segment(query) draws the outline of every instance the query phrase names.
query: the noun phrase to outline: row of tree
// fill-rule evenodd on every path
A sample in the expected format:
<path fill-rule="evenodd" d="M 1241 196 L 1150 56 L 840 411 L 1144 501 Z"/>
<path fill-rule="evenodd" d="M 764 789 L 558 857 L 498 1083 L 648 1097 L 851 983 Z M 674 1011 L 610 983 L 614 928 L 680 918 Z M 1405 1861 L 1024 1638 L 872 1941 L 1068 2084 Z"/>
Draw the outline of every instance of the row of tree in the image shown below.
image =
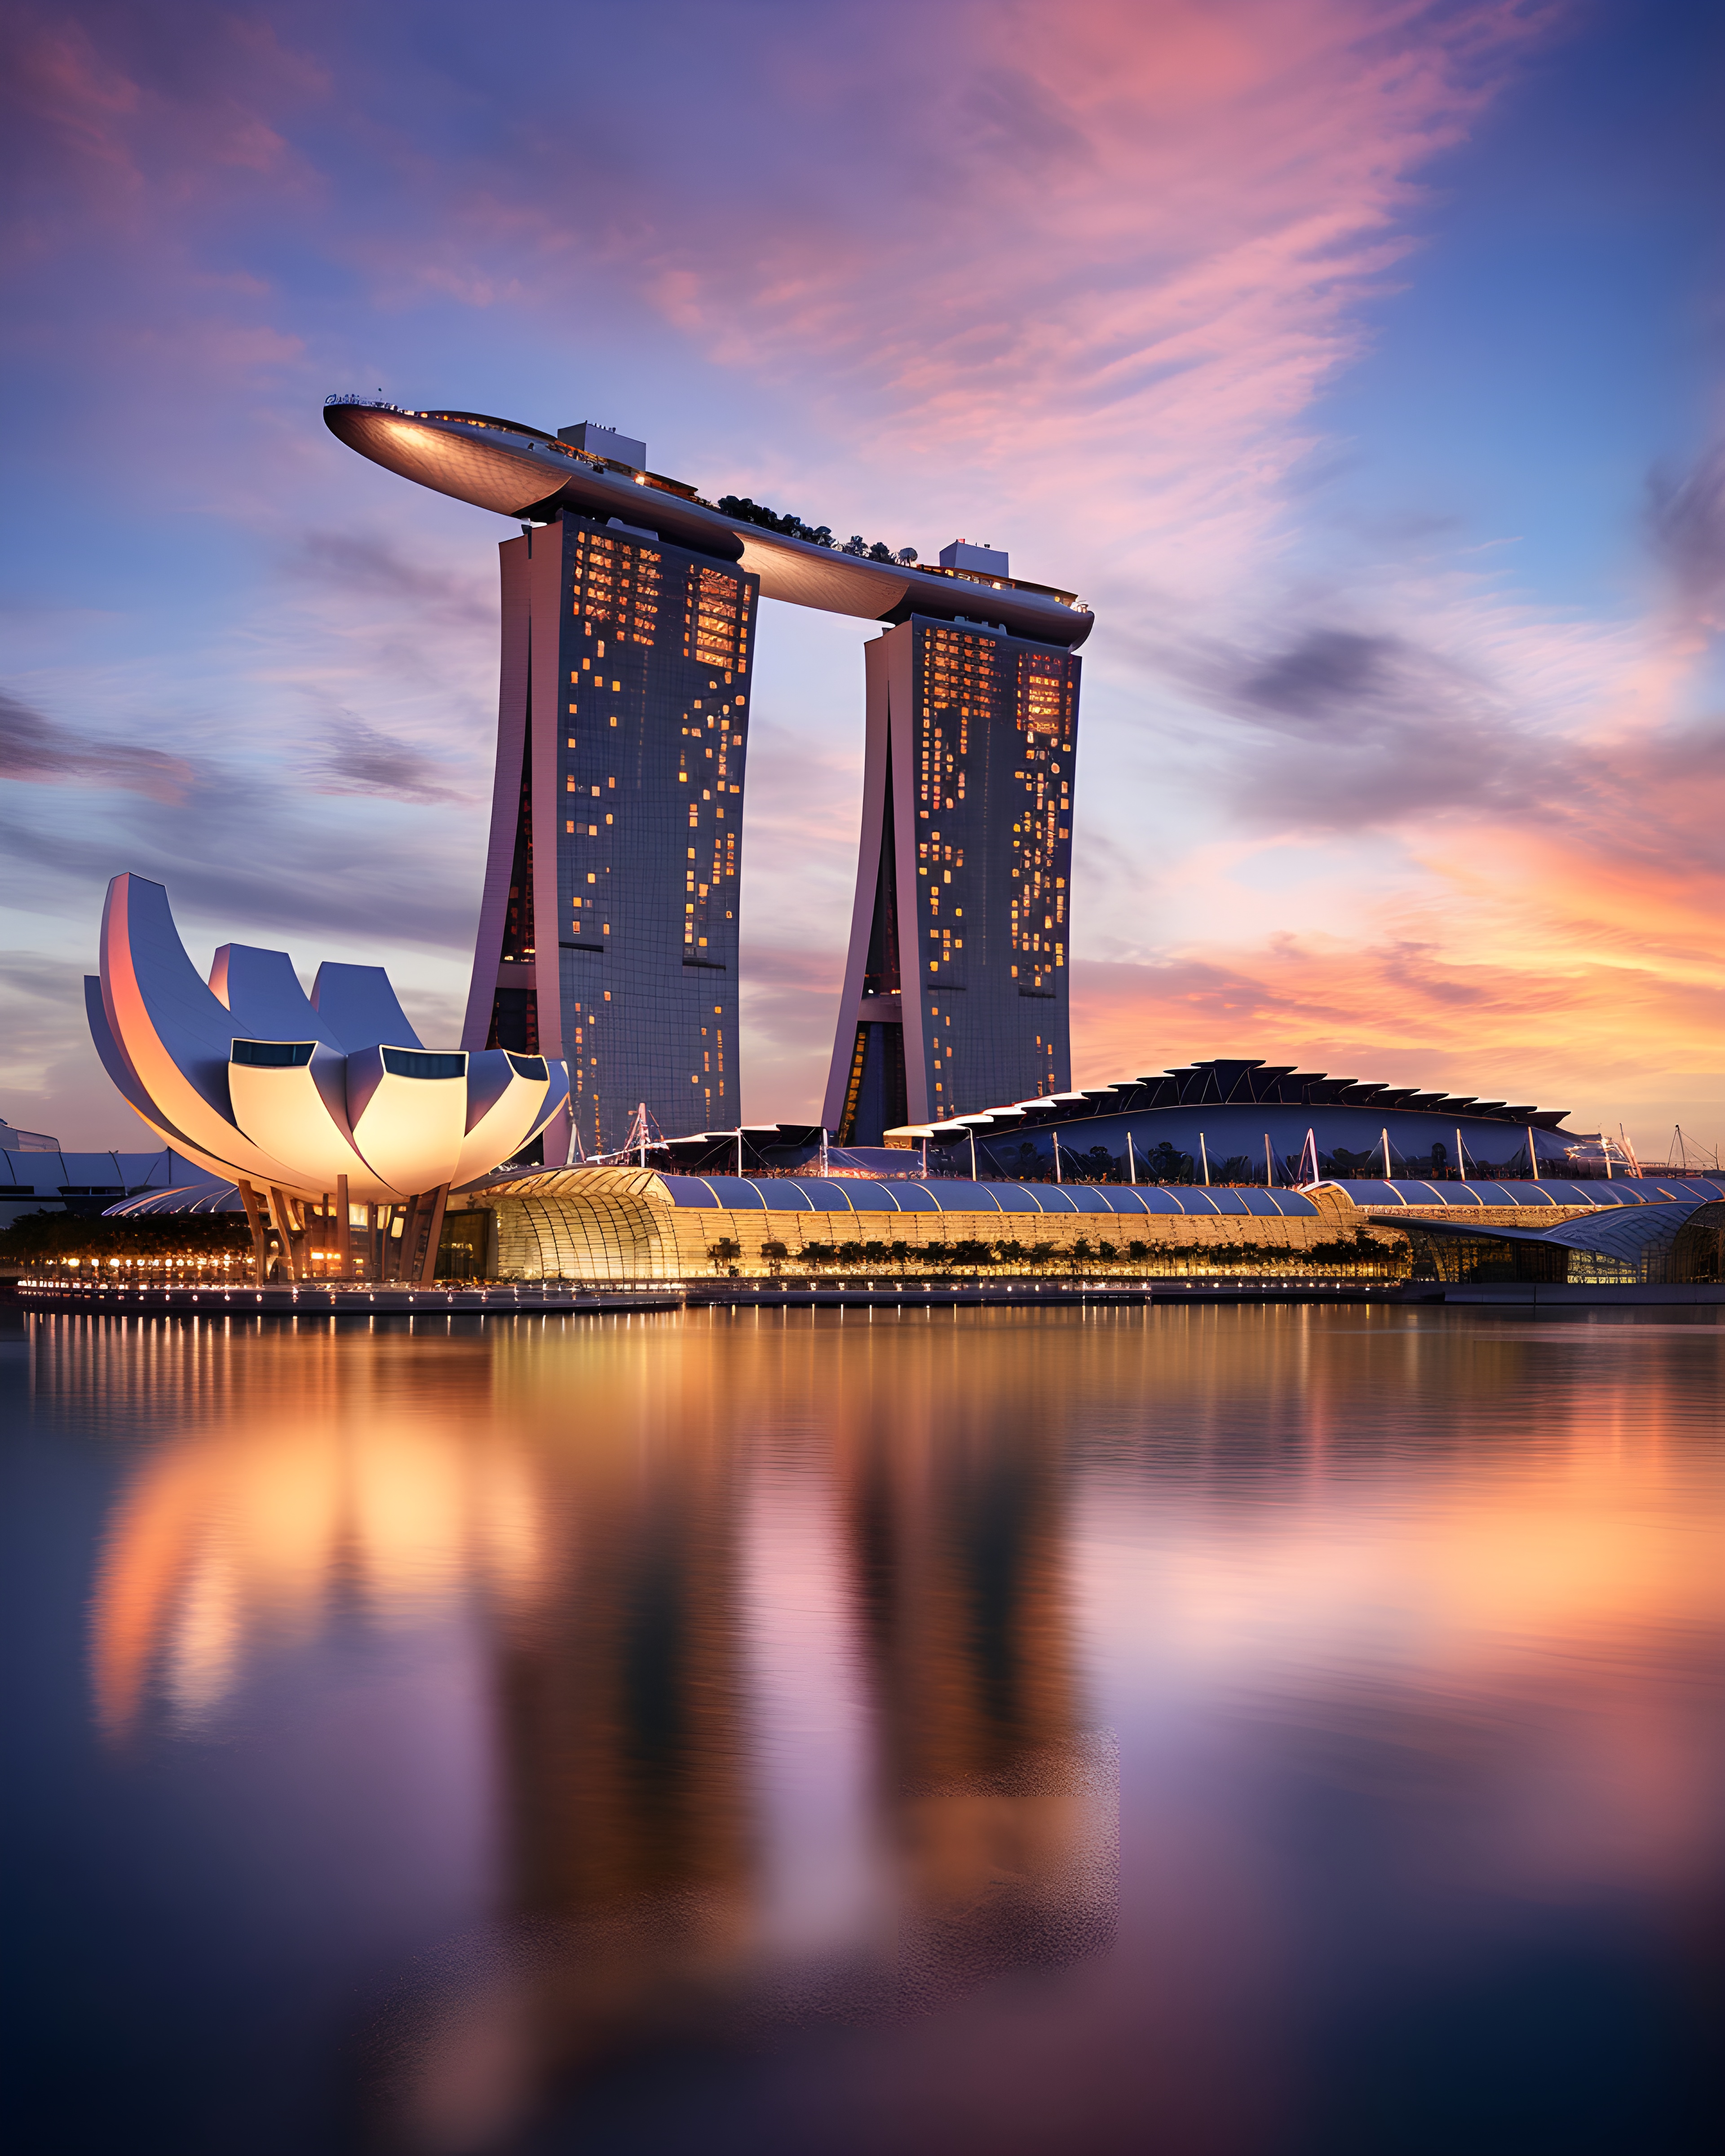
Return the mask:
<path fill-rule="evenodd" d="M 150 1215 L 131 1218 L 82 1218 L 62 1213 L 39 1211 L 20 1216 L 0 1235 L 0 1270 L 16 1271 L 49 1267 L 120 1267 L 216 1271 L 252 1259 L 250 1235 L 244 1215 L 233 1214 Z"/>
<path fill-rule="evenodd" d="M 715 506 L 726 516 L 793 538 L 880 562 L 908 565 L 917 561 L 916 550 L 910 547 L 893 551 L 882 542 L 867 542 L 860 533 L 844 542 L 837 540 L 828 526 L 809 526 L 793 513 L 781 514 L 747 497 L 721 496 Z"/>
<path fill-rule="evenodd" d="M 1404 1245 L 1386 1243 L 1364 1228 L 1301 1247 L 1242 1239 L 1201 1246 L 1081 1238 L 1068 1245 L 1011 1240 L 911 1243 L 901 1240 L 805 1241 L 794 1249 L 778 1240 L 761 1245 L 761 1255 L 776 1274 L 784 1269 L 852 1273 L 898 1270 L 955 1271 L 1066 1270 L 1072 1272 L 1116 1266 L 1157 1270 L 1189 1270 L 1197 1262 L 1212 1270 L 1301 1270 L 1318 1267 L 1378 1275 L 1401 1273 L 1407 1265 Z M 744 1253 L 738 1241 L 726 1237 L 708 1246 L 708 1257 L 716 1271 L 736 1270 Z"/>
<path fill-rule="evenodd" d="M 1080 1238 L 1070 1245 L 1004 1239 L 912 1243 L 902 1240 L 809 1240 L 793 1248 L 778 1239 L 762 1242 L 760 1254 L 774 1272 L 788 1268 L 811 1272 L 1041 1270 L 1081 1270 L 1116 1266 L 1155 1270 L 1189 1269 L 1198 1260 L 1208 1268 L 1257 1270 L 1325 1268 L 1381 1273 L 1405 1270 L 1405 1250 L 1358 1227 L 1351 1233 L 1300 1247 L 1240 1238 L 1203 1246 Z M 88 1219 L 39 1211 L 23 1216 L 0 1235 L 0 1270 L 21 1271 L 51 1267 L 220 1273 L 251 1260 L 250 1240 L 244 1217 L 233 1214 Z M 708 1258 L 718 1272 L 737 1268 L 745 1253 L 737 1240 L 725 1237 L 708 1246 Z"/>

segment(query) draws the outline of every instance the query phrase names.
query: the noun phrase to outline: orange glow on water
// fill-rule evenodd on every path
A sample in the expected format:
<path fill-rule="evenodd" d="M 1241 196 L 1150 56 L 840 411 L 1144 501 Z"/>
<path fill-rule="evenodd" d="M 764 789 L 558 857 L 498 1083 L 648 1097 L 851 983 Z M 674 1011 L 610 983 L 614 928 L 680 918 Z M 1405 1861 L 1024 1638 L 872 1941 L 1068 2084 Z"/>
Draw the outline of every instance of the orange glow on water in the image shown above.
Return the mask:
<path fill-rule="evenodd" d="M 39 1322 L 44 1397 L 100 1337 L 105 1414 L 134 1421 L 136 1460 L 113 1507 L 91 1618 L 95 1713 L 123 1756 L 250 1728 L 291 1670 L 352 1687 L 355 1659 L 408 1657 L 407 1716 L 464 1732 L 460 1774 L 415 1789 L 431 1818 L 459 1786 L 484 1791 L 485 1895 L 389 2023 L 388 2104 L 405 2146 L 433 2149 L 499 2135 L 693 2010 L 716 2034 L 737 2015 L 948 2014 L 1014 1968 L 1063 1969 L 1087 1998 L 1145 1922 L 1176 1938 L 1195 1990 L 1165 2013 L 1231 2015 L 1241 1974 L 1296 1953 L 1264 1850 L 1228 1821 L 1233 1776 L 1249 1786 L 1289 1747 L 1325 1784 L 1381 1808 L 1445 1892 L 1561 1907 L 1601 1893 L 1677 1893 L 1707 1861 L 1717 1821 L 1696 1748 L 1725 1620 L 1717 1549 L 1717 1398 L 1725 1338 L 1712 1325 L 1499 1324 L 1437 1314 L 1281 1309 L 848 1322 L 714 1318 L 504 1324 L 463 1336 Z M 1202 1818 L 1173 1767 L 1213 1753 L 1235 1763 Z M 377 1763 L 362 1720 L 332 1770 L 360 1793 Z M 1122 1903 L 1118 1843 L 1129 1828 L 1148 1910 Z M 1147 1867 L 1144 1837 L 1186 1858 Z M 1178 2083 L 1178 2043 L 1153 2071 Z"/>

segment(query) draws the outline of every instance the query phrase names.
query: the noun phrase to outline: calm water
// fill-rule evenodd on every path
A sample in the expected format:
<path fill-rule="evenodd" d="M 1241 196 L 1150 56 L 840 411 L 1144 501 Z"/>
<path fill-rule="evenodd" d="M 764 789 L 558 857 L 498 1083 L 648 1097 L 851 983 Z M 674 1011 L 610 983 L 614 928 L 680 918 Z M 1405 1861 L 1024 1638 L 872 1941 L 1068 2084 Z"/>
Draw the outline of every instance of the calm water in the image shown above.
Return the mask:
<path fill-rule="evenodd" d="M 26 2152 L 580 2151 L 1305 2156 L 1689 2151 L 1717 2146 L 1725 1845 L 1725 1329 L 1710 1322 L 1513 1322 L 1456 1312 L 1272 1310 L 696 1317 L 368 1329 L 13 1317 L 3 1341 L 11 2049 Z"/>

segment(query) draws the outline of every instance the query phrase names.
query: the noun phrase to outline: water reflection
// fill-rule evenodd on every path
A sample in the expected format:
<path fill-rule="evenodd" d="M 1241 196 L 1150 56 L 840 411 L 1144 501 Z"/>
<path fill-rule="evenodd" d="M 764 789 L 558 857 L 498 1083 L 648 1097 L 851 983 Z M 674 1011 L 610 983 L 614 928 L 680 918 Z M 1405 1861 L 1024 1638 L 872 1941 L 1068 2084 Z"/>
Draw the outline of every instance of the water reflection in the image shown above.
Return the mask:
<path fill-rule="evenodd" d="M 176 1922 L 223 1967 L 290 1940 L 326 2033 L 280 2039 L 284 2081 L 337 2092 L 295 2143 L 262 2092 L 203 2096 L 203 2057 L 163 2146 L 281 2148 L 363 2142 L 426 2152 L 602 2145 L 783 2149 L 1141 2148 L 1149 2125 L 1183 2152 L 1484 2146 L 1466 2062 L 1507 2012 L 1498 1971 L 1538 1962 L 1541 1998 L 1574 2001 L 1586 1969 L 1635 1970 L 1667 2001 L 1661 2066 L 1640 2037 L 1557 2064 L 1531 2025 L 1518 2062 L 1574 2150 L 1622 2106 L 1683 2148 L 1697 1909 L 1725 1881 L 1719 1818 L 1721 1335 L 1716 1327 L 1524 1327 L 1337 1312 L 1264 1311 L 870 1322 L 710 1317 L 401 1330 L 32 1321 L 28 1422 L 59 1450 L 122 1456 L 90 1603 L 90 1685 L 103 1763 L 89 1780 L 121 1862 L 149 1871 L 163 1829 L 134 1816 L 139 1790 L 165 1774 L 233 1845 L 222 1892 L 189 1864 Z"/>
<path fill-rule="evenodd" d="M 852 1671 L 852 1792 L 830 1792 L 850 1825 L 845 1922 L 808 1931 L 767 1896 L 774 1768 L 802 1773 L 758 1725 L 751 1673 L 795 1687 L 806 1652 L 773 1568 L 749 1565 L 748 1540 L 776 1532 L 750 1470 L 765 1395 L 800 1394 L 829 1344 L 809 1330 L 763 1338 L 722 1322 L 666 1357 L 662 1321 L 568 1334 L 556 1355 L 539 1329 L 352 1340 L 324 1327 L 248 1337 L 242 1377 L 218 1339 L 188 1327 L 103 1343 L 110 1408 L 179 1424 L 144 1464 L 115 1515 L 95 1601 L 94 1663 L 98 1718 L 116 1743 L 134 1737 L 150 1691 L 182 1735 L 208 1723 L 244 1682 L 249 1652 L 316 1650 L 321 1634 L 354 1609 L 386 1628 L 465 1606 L 482 1628 L 495 1809 L 493 1904 L 481 1926 L 439 1949 L 435 1976 L 394 2004 L 383 2030 L 386 2135 L 429 2148 L 481 2147 L 530 2115 L 540 2092 L 606 2051 L 655 2035 L 836 2015 L 852 2021 L 922 2009 L 1012 1967 L 1060 1965 L 1106 1947 L 1113 1926 L 1118 1793 L 1112 1748 L 1080 1716 L 1068 1604 L 1060 1434 L 1021 1426 L 952 1364 L 952 1337 L 915 1341 L 915 1371 L 868 1337 L 838 1344 L 830 1425 L 792 1480 L 814 1487 L 837 1567 L 824 1657 Z"/>
<path fill-rule="evenodd" d="M 501 1599 L 531 1593 L 542 1570 L 542 1519 L 530 1449 L 491 1438 L 491 1358 L 481 1341 L 435 1342 L 429 1368 L 424 1343 L 405 1335 L 371 1335 L 360 1353 L 328 1328 L 261 1329 L 237 1339 L 223 1327 L 165 1323 L 88 1329 L 104 1419 L 131 1435 L 158 1435 L 111 1517 L 95 1599 L 92 1655 L 96 1715 L 116 1742 L 133 1734 L 151 1681 L 182 1732 L 206 1721 L 233 1691 L 257 1649 L 313 1645 L 343 1608 L 358 1606 L 377 1624 L 403 1626 L 482 1584 Z"/>
<path fill-rule="evenodd" d="M 1014 1395 L 924 1369 L 907 1394 L 901 1356 L 892 1353 L 852 1372 L 834 1430 L 849 1556 L 879 1734 L 877 1768 L 904 1885 L 897 1967 L 902 1998 L 932 1999 L 1004 1969 L 1062 1962 L 1107 1947 L 1113 1933 L 1117 1832 L 1117 1765 L 1110 1738 L 1086 1730 L 1079 1703 L 1068 1595 L 1065 1432 L 1002 1409 Z M 1025 1376 L 1023 1335 L 1002 1342 L 1010 1375 Z M 952 1336 L 927 1348 L 932 1362 L 952 1353 Z"/>

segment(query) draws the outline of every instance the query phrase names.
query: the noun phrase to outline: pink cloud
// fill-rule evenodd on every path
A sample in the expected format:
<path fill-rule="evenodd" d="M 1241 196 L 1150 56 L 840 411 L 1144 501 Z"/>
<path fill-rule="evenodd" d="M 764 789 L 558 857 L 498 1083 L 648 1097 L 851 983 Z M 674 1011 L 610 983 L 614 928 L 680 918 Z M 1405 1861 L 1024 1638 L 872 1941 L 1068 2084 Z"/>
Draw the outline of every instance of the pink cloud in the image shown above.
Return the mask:
<path fill-rule="evenodd" d="M 11 11 L 15 263 L 34 280 L 8 333 L 59 394 L 103 410 L 102 482 L 276 542 L 236 608 L 244 651 L 223 654 L 238 702 L 280 684 L 393 742 L 426 738 L 446 770 L 483 766 L 492 532 L 417 503 L 418 578 L 394 578 L 406 507 L 325 455 L 311 399 L 385 376 L 507 410 L 521 383 L 641 385 L 629 424 L 696 443 L 685 475 L 927 550 L 962 530 L 1010 542 L 1019 572 L 1079 587 L 1100 613 L 1086 657 L 1089 765 L 1081 767 L 1080 1067 L 1233 1050 L 1384 1066 L 1402 1028 L 1396 1070 L 1477 1091 L 1485 1060 L 1560 1093 L 1636 1054 L 1673 1070 L 1710 1067 L 1722 763 L 1695 684 L 1720 608 L 1717 460 L 1660 491 L 1652 534 L 1671 588 L 1637 620 L 1595 621 L 1527 603 L 1492 557 L 1404 547 L 1342 569 L 1317 568 L 1296 481 L 1322 440 L 1313 402 L 1368 348 L 1373 305 L 1417 275 L 1432 157 L 1459 145 L 1564 18 L 1557 7 L 1350 0 L 958 0 L 942 9 L 880 0 L 865 14 L 667 9 L 612 17 L 618 69 L 650 68 L 651 104 L 590 93 L 567 41 L 529 60 L 475 49 L 462 18 L 428 18 L 411 38 L 333 9 L 280 19 L 193 7 L 164 29 L 98 7 Z M 750 810 L 750 1113 L 806 1114 L 826 1055 L 855 832 L 857 677 L 814 643 L 762 691 Z M 344 593 L 278 588 L 296 535 L 350 528 L 389 572 Z"/>

